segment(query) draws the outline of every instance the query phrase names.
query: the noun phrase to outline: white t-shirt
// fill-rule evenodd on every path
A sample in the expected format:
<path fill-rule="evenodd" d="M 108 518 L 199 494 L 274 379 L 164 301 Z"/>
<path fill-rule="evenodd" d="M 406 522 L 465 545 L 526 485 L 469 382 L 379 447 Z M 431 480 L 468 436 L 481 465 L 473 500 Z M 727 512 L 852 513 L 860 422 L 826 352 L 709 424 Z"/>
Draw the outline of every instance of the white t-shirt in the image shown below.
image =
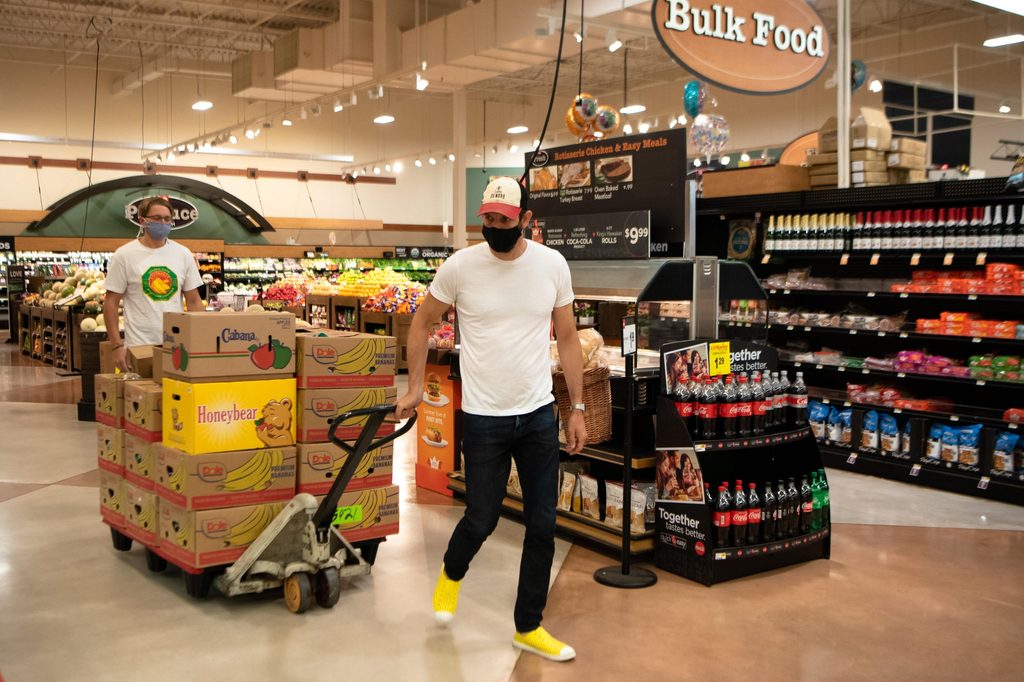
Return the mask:
<path fill-rule="evenodd" d="M 125 320 L 125 345 L 130 346 L 160 344 L 163 339 L 163 312 L 183 312 L 183 292 L 192 291 L 203 284 L 194 256 L 186 247 L 169 240 L 160 248 L 148 248 L 137 239 L 119 248 L 110 259 L 105 284 L 106 290 L 122 294 Z"/>
<path fill-rule="evenodd" d="M 471 415 L 504 416 L 529 413 L 553 401 L 549 347 L 551 315 L 554 308 L 570 304 L 574 299 L 569 268 L 563 256 L 555 250 L 528 240 L 526 251 L 514 261 L 504 261 L 496 257 L 485 243 L 457 251 L 440 266 L 430 287 L 430 294 L 439 301 L 456 306 L 461 343 L 460 366 L 462 377 L 462 409 Z"/>

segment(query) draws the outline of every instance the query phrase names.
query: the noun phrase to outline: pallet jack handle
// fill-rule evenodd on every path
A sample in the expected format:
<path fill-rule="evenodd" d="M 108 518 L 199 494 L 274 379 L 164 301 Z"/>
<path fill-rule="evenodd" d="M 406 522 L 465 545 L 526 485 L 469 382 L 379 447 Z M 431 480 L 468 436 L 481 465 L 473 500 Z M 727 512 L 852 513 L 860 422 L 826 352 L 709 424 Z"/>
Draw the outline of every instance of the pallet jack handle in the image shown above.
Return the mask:
<path fill-rule="evenodd" d="M 349 455 L 331 488 L 314 513 L 312 521 L 319 532 L 325 532 L 329 529 L 339 500 L 363 458 L 368 453 L 393 441 L 408 432 L 416 422 L 417 414 L 414 412 L 404 425 L 394 432 L 375 440 L 375 436 L 388 413 L 396 409 L 396 405 L 379 405 L 373 407 L 355 410 L 338 415 L 329 426 L 328 437 L 331 442 L 344 450 Z M 336 429 L 347 420 L 363 416 L 369 416 L 353 447 L 336 436 Z"/>

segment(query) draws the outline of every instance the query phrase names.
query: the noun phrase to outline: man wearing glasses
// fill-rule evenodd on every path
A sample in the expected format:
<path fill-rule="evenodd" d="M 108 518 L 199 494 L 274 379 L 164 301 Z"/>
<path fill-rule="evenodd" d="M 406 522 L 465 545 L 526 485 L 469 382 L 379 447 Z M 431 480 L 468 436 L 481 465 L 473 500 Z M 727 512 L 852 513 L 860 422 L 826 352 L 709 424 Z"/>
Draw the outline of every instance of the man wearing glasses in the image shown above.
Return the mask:
<path fill-rule="evenodd" d="M 104 316 L 109 340 L 112 344 L 115 364 L 122 372 L 128 372 L 127 347 L 162 344 L 163 312 L 182 312 L 184 299 L 189 311 L 201 311 L 205 308 L 197 290 L 203 283 L 194 257 L 186 247 L 168 239 L 173 226 L 173 214 L 170 200 L 165 197 L 150 197 L 142 202 L 139 208 L 141 228 L 137 239 L 122 246 L 111 257 L 105 282 Z M 119 308 L 124 303 L 125 333 L 123 340 L 118 326 Z"/>

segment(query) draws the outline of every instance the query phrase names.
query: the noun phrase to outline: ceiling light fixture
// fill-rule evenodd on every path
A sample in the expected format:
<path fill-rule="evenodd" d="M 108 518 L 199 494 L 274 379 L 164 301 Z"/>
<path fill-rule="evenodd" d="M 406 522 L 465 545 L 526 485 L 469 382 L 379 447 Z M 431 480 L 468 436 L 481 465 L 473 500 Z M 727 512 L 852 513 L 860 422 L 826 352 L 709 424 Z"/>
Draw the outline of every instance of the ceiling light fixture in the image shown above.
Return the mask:
<path fill-rule="evenodd" d="M 743 163 L 747 163 L 750 161 L 750 157 L 748 153 L 747 152 L 743 152 L 740 157 L 740 162 Z"/>
<path fill-rule="evenodd" d="M 384 95 L 384 89 L 383 85 L 379 84 L 367 91 L 368 97 L 372 100 L 381 99 Z"/>
<path fill-rule="evenodd" d="M 514 144 L 512 144 L 509 149 L 509 152 L 515 154 L 513 153 L 517 153 L 518 149 L 518 145 Z"/>
<path fill-rule="evenodd" d="M 179 152 L 183 152 L 186 151 L 186 146 L 183 144 L 179 144 L 177 148 L 178 153 Z"/>
<path fill-rule="evenodd" d="M 609 30 L 606 36 L 606 45 L 609 51 L 613 53 L 623 47 L 622 41 L 618 39 L 615 30 Z"/>
<path fill-rule="evenodd" d="M 288 127 L 293 125 L 293 121 L 287 116 L 284 116 L 281 123 L 283 127 L 284 126 Z"/>
<path fill-rule="evenodd" d="M 387 114 L 381 114 L 374 118 L 373 121 L 375 124 L 384 125 L 389 124 L 395 121 L 395 117 L 391 115 Z"/>
<path fill-rule="evenodd" d="M 668 123 L 668 127 L 669 129 L 673 129 L 676 125 L 677 124 L 677 120 L 675 117 L 671 117 Z"/>
<path fill-rule="evenodd" d="M 536 149 L 540 147 L 540 141 L 538 138 L 534 138 L 533 142 L 532 140 L 532 145 L 534 149 Z"/>
<path fill-rule="evenodd" d="M 1007 35 L 988 39 L 983 42 L 983 47 L 1001 47 L 1024 42 L 1024 34 L 1016 33 L 1018 34 Z"/>
<path fill-rule="evenodd" d="M 594 137 L 599 139 L 604 137 L 604 133 L 600 131 L 593 131 L 592 133 Z"/>
<path fill-rule="evenodd" d="M 203 149 L 208 151 L 212 149 L 213 145 L 212 145 L 211 141 L 208 140 L 203 143 Z"/>
<path fill-rule="evenodd" d="M 1006 114 L 1011 113 L 1011 108 L 1007 102 L 1001 102 L 998 108 L 999 113 Z"/>
<path fill-rule="evenodd" d="M 454 153 L 449 153 L 447 157 L 448 161 L 453 162 L 455 161 L 455 157 L 456 158 Z"/>
<path fill-rule="evenodd" d="M 626 135 L 630 135 L 633 133 L 633 129 L 631 125 L 632 124 L 626 123 L 623 127 L 623 131 Z"/>
<path fill-rule="evenodd" d="M 677 120 L 678 125 L 682 126 L 686 126 L 688 122 L 688 118 L 684 115 L 680 115 Z"/>
<path fill-rule="evenodd" d="M 315 118 L 322 114 L 322 108 L 319 103 L 315 103 L 311 108 L 311 112 Z"/>
<path fill-rule="evenodd" d="M 721 165 L 726 166 L 730 163 L 731 159 L 730 155 L 725 155 L 719 158 L 719 160 Z"/>
<path fill-rule="evenodd" d="M 357 170 L 353 170 L 350 174 L 353 179 L 358 178 L 359 176 L 359 171 Z"/>
<path fill-rule="evenodd" d="M 637 114 L 642 113 L 646 111 L 645 105 L 639 104 L 633 104 L 625 106 L 620 109 L 620 113 L 628 115 Z"/>
<path fill-rule="evenodd" d="M 400 161 L 396 161 L 393 166 L 393 169 L 396 174 L 401 173 L 404 169 L 404 164 Z"/>
<path fill-rule="evenodd" d="M 650 128 L 650 124 L 646 122 L 641 122 L 638 126 L 638 132 L 642 134 L 646 134 Z"/>
<path fill-rule="evenodd" d="M 425 60 L 424 59 L 421 63 L 421 70 L 424 71 L 427 69 L 427 61 Z"/>
<path fill-rule="evenodd" d="M 694 158 L 693 163 L 694 167 L 700 167 L 702 162 L 700 158 Z"/>
<path fill-rule="evenodd" d="M 307 120 L 308 116 L 308 113 L 305 107 L 300 108 L 300 119 L 303 120 Z"/>
<path fill-rule="evenodd" d="M 574 31 L 573 36 L 577 44 L 582 43 L 584 38 L 584 34 L 579 31 Z"/>
<path fill-rule="evenodd" d="M 429 81 L 423 77 L 420 73 L 417 73 L 415 79 L 415 86 L 417 91 L 422 91 L 426 90 L 429 85 Z"/>
<path fill-rule="evenodd" d="M 868 87 L 871 92 L 876 93 L 881 92 L 883 88 L 882 82 L 876 78 L 871 80 Z"/>
<path fill-rule="evenodd" d="M 392 167 L 390 163 L 386 163 L 384 168 L 385 172 L 390 173 L 392 169 Z"/>
<path fill-rule="evenodd" d="M 191 153 L 195 151 L 196 147 L 194 143 L 187 143 L 186 146 L 187 151 Z"/>
<path fill-rule="evenodd" d="M 991 7 L 995 9 L 1018 15 L 1024 16 L 1024 6 L 1021 5 L 1020 0 L 973 0 L 974 2 Z"/>
<path fill-rule="evenodd" d="M 233 133 L 231 133 L 228 139 L 229 139 L 230 143 L 233 144 L 237 144 L 238 139 L 236 135 Z"/>
<path fill-rule="evenodd" d="M 434 157 L 430 157 L 428 160 L 429 164 L 433 166 L 437 164 L 437 162 L 435 158 Z"/>
<path fill-rule="evenodd" d="M 354 92 L 350 94 L 349 101 L 349 105 L 352 106 L 356 106 L 358 102 L 358 98 L 356 93 Z"/>
<path fill-rule="evenodd" d="M 336 113 L 343 111 L 344 107 L 340 99 L 336 98 L 333 104 L 333 111 Z"/>
<path fill-rule="evenodd" d="M 380 175 L 381 173 L 381 169 L 379 166 L 375 166 L 373 169 L 374 176 L 375 175 Z"/>
<path fill-rule="evenodd" d="M 196 111 L 207 111 L 213 107 L 213 103 L 207 100 L 200 99 L 192 104 L 191 108 Z"/>
<path fill-rule="evenodd" d="M 176 156 L 173 150 L 167 153 L 167 162 L 172 163 L 176 160 Z"/>
<path fill-rule="evenodd" d="M 414 163 L 415 167 L 420 168 L 423 166 L 422 161 L 418 158 L 417 158 Z"/>
<path fill-rule="evenodd" d="M 513 135 L 520 134 L 528 132 L 529 128 L 527 126 L 519 124 L 508 128 L 506 132 Z"/>

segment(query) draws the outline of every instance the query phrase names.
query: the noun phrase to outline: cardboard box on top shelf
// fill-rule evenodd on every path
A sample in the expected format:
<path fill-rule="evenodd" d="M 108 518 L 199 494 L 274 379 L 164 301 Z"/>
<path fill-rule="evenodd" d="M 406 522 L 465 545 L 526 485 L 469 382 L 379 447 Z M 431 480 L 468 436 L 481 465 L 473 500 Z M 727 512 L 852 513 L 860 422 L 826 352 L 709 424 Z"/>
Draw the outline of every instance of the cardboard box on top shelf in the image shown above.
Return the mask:
<path fill-rule="evenodd" d="M 858 161 L 851 161 L 851 172 L 866 172 L 875 173 L 880 172 L 885 173 L 888 169 L 886 161 L 879 159 L 881 160 L 867 161 L 862 160 Z"/>
<path fill-rule="evenodd" d="M 809 156 L 808 158 L 808 162 L 811 167 L 826 165 L 834 165 L 838 164 L 838 152 L 831 152 L 829 153 L 821 153 Z"/>
<path fill-rule="evenodd" d="M 142 489 L 124 480 L 123 486 L 126 511 L 126 523 L 124 529 L 124 534 L 146 545 L 155 546 L 159 543 L 158 527 L 159 519 L 157 498 L 154 492 Z"/>
<path fill-rule="evenodd" d="M 336 416 L 346 412 L 386 404 L 394 404 L 398 392 L 394 386 L 367 388 L 346 388 L 298 390 L 297 418 L 298 422 L 297 434 L 299 443 L 318 443 L 327 442 L 329 426 Z M 351 418 L 337 428 L 336 436 L 343 440 L 355 439 L 359 436 L 368 417 Z M 385 422 L 381 424 L 378 435 L 385 435 L 394 432 L 394 424 Z"/>
<path fill-rule="evenodd" d="M 154 478 L 156 492 L 160 498 L 188 511 L 288 501 L 295 495 L 296 473 L 296 450 L 293 446 L 195 455 L 162 445 L 156 445 L 154 453 Z"/>
<path fill-rule="evenodd" d="M 150 380 L 126 381 L 124 392 L 125 410 L 125 430 L 138 437 L 152 441 L 157 441 L 161 440 L 162 418 L 162 391 L 161 386 Z"/>
<path fill-rule="evenodd" d="M 327 494 L 348 458 L 348 453 L 332 443 L 299 443 L 297 447 L 297 492 L 304 492 L 316 495 L 323 495 Z M 367 453 L 346 487 L 346 491 L 352 491 L 391 485 L 393 472 L 393 444 L 389 443 L 385 446 Z M 354 445 L 356 441 L 350 441 L 348 445 Z"/>
<path fill-rule="evenodd" d="M 97 424 L 97 441 L 98 467 L 119 476 L 124 476 L 124 430 L 103 424 Z"/>
<path fill-rule="evenodd" d="M 808 167 L 783 165 L 775 165 L 735 169 L 720 170 L 704 173 L 702 179 L 702 196 L 706 198 L 799 191 L 809 189 Z"/>
<path fill-rule="evenodd" d="M 838 174 L 831 175 L 813 176 L 811 178 L 811 188 L 826 187 L 834 187 L 838 185 Z"/>
<path fill-rule="evenodd" d="M 153 476 L 155 469 L 155 450 L 158 444 L 147 439 L 138 437 L 126 431 L 124 435 L 124 457 L 125 479 L 134 485 L 145 490 L 153 490 L 155 486 L 155 480 Z"/>
<path fill-rule="evenodd" d="M 296 430 L 296 391 L 294 378 L 285 378 L 207 383 L 192 383 L 166 377 L 162 386 L 165 407 L 163 417 L 163 444 L 194 455 L 294 445 Z"/>
<path fill-rule="evenodd" d="M 159 506 L 159 536 L 161 552 L 180 565 L 196 568 L 233 563 L 282 510 L 284 502 L 215 509 L 189 511 L 161 499 Z"/>
<path fill-rule="evenodd" d="M 890 146 L 889 151 L 894 152 L 899 152 L 922 157 L 927 156 L 927 143 L 923 140 L 919 140 L 908 137 L 893 137 Z"/>
<path fill-rule="evenodd" d="M 822 164 L 824 165 L 811 166 L 809 170 L 809 175 L 812 179 L 817 176 L 828 175 L 838 175 L 838 164 Z"/>
<path fill-rule="evenodd" d="M 353 542 L 384 537 L 399 533 L 399 486 L 392 485 L 384 487 L 347 492 L 340 497 L 333 524 L 348 541 Z M 322 502 L 324 496 L 317 496 L 317 501 Z"/>
<path fill-rule="evenodd" d="M 966 173 L 962 173 L 958 168 L 949 168 L 945 169 L 926 169 L 928 181 L 961 180 L 985 179 L 986 175 L 986 171 L 978 169 L 971 169 Z"/>
<path fill-rule="evenodd" d="M 851 129 L 851 149 L 860 149 L 865 148 L 875 150 L 888 151 L 892 138 L 892 128 L 883 111 L 863 106 Z"/>
<path fill-rule="evenodd" d="M 888 154 L 887 159 L 887 164 L 889 168 L 899 168 L 911 170 L 924 170 L 926 165 L 925 158 L 922 156 L 911 155 L 897 152 Z"/>
<path fill-rule="evenodd" d="M 862 183 L 852 183 L 851 186 L 858 188 L 868 187 L 883 186 L 888 186 L 888 182 L 866 182 Z"/>
<path fill-rule="evenodd" d="M 838 151 L 838 126 L 836 117 L 829 117 L 821 127 L 818 132 L 819 139 L 818 150 L 819 154 L 826 154 Z"/>
<path fill-rule="evenodd" d="M 95 374 L 94 380 L 95 420 L 100 423 L 117 428 L 123 428 L 124 410 L 124 375 L 110 373 L 112 374 Z"/>
<path fill-rule="evenodd" d="M 910 184 L 920 182 L 926 181 L 926 171 L 922 170 L 915 170 L 896 168 L 890 168 L 888 172 L 890 184 Z"/>
<path fill-rule="evenodd" d="M 298 388 L 368 387 L 393 385 L 396 366 L 396 337 L 341 331 L 321 331 L 314 334 L 299 333 L 296 337 L 296 372 Z"/>
<path fill-rule="evenodd" d="M 100 498 L 100 507 L 101 517 L 110 525 L 116 528 L 123 528 L 126 523 L 126 509 L 124 493 L 124 479 L 118 475 L 109 471 L 101 469 L 99 486 Z"/>
<path fill-rule="evenodd" d="M 151 379 L 153 375 L 154 351 L 154 346 L 150 345 L 127 347 L 127 361 L 132 372 L 145 379 Z"/>
<path fill-rule="evenodd" d="M 163 323 L 163 376 L 195 382 L 234 379 L 276 378 L 293 375 L 295 370 L 295 316 L 288 313 L 256 312 L 232 314 L 187 313 L 165 313 Z"/>
<path fill-rule="evenodd" d="M 889 179 L 888 174 L 885 170 L 881 172 L 859 172 L 851 174 L 851 183 L 856 184 L 866 183 L 881 184 L 887 184 Z"/>
<path fill-rule="evenodd" d="M 872 149 L 855 149 L 850 152 L 851 163 L 857 161 L 886 161 L 886 152 Z"/>

